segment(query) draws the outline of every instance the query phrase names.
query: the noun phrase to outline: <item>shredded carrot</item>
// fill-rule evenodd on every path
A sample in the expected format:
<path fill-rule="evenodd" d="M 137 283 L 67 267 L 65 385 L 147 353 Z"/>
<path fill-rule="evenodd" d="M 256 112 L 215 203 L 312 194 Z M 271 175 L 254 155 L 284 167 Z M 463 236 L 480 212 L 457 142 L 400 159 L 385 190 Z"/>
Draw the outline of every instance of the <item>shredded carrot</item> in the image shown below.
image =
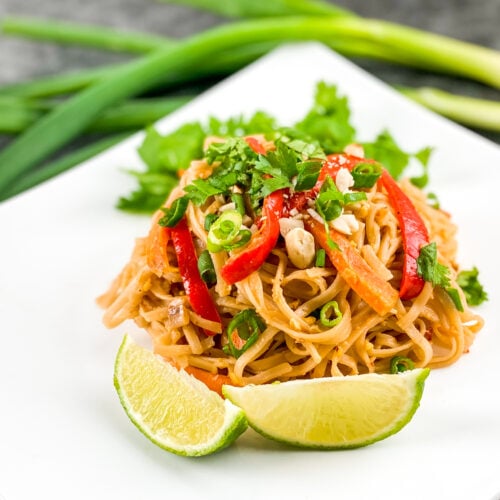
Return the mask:
<path fill-rule="evenodd" d="M 235 385 L 233 381 L 227 376 L 218 374 L 214 374 L 202 369 L 196 367 L 190 366 L 186 366 L 184 370 L 205 384 L 208 388 L 222 396 L 222 386 L 226 384 L 227 385 Z"/>
<path fill-rule="evenodd" d="M 339 249 L 333 249 L 329 246 L 327 234 L 323 224 L 313 219 L 305 221 L 306 226 L 311 232 L 320 246 L 324 249 L 333 265 L 351 288 L 371 307 L 381 316 L 388 314 L 395 306 L 400 295 L 392 286 L 377 275 L 370 267 L 357 250 L 344 235 L 332 229 L 330 231 L 330 237 Z"/>
<path fill-rule="evenodd" d="M 152 271 L 159 276 L 161 276 L 167 272 L 170 266 L 167 253 L 167 248 L 169 237 L 169 233 L 168 228 L 159 225 L 158 220 L 164 215 L 162 211 L 159 210 L 154 214 L 151 227 L 146 244 L 146 252 L 147 264 Z"/>

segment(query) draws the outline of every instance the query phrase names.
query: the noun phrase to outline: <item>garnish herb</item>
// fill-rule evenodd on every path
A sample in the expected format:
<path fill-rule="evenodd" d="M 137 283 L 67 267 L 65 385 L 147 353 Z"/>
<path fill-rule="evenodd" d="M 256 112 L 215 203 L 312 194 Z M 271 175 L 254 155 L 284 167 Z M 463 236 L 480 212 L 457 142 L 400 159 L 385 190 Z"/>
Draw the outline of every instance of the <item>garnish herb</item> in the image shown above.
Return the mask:
<path fill-rule="evenodd" d="M 203 280 L 209 287 L 215 284 L 217 280 L 216 274 L 212 259 L 208 250 L 204 250 L 200 255 L 198 259 L 198 268 L 200 275 Z"/>
<path fill-rule="evenodd" d="M 311 138 L 316 140 L 320 145 L 326 154 L 342 151 L 349 143 L 354 142 L 355 130 L 350 123 L 350 111 L 347 97 L 339 96 L 335 86 L 320 82 L 316 89 L 315 102 L 312 108 L 302 121 L 296 124 L 296 128 Z"/>
<path fill-rule="evenodd" d="M 430 282 L 435 286 L 440 286 L 444 288 L 448 287 L 450 285 L 449 268 L 439 263 L 437 259 L 437 243 L 432 242 L 420 249 L 419 257 L 417 259 L 417 272 L 425 281 Z"/>
<path fill-rule="evenodd" d="M 331 177 L 327 176 L 321 188 L 315 204 L 317 211 L 326 222 L 328 222 L 335 219 L 341 215 L 345 205 L 358 202 L 366 199 L 366 194 L 363 192 L 353 192 L 341 193 L 338 189 L 335 183 Z"/>
<path fill-rule="evenodd" d="M 390 359 L 390 373 L 395 374 L 411 370 L 415 368 L 414 362 L 410 358 L 402 356 L 396 356 Z"/>
<path fill-rule="evenodd" d="M 437 261 L 437 244 L 432 242 L 420 249 L 419 257 L 417 259 L 417 274 L 426 281 L 430 282 L 435 286 L 439 286 L 443 288 L 450 297 L 458 311 L 463 312 L 464 310 L 458 291 L 453 287 L 450 286 L 450 271 L 448 267 L 441 264 Z"/>
<path fill-rule="evenodd" d="M 243 354 L 249 347 L 255 343 L 261 333 L 266 329 L 266 325 L 263 319 L 252 309 L 246 309 L 237 314 L 228 325 L 227 333 L 228 337 L 228 343 L 223 348 L 224 352 L 237 358 Z"/>
<path fill-rule="evenodd" d="M 323 306 L 320 311 L 320 321 L 323 326 L 332 327 L 336 326 L 341 321 L 343 316 L 336 301 L 330 301 Z"/>
<path fill-rule="evenodd" d="M 305 191 L 313 188 L 317 181 L 322 165 L 322 161 L 314 160 L 309 160 L 297 164 L 297 168 L 298 172 L 295 185 L 294 187 L 295 191 Z"/>
<path fill-rule="evenodd" d="M 428 193 L 427 194 L 427 199 L 429 206 L 434 207 L 432 208 L 439 209 L 440 207 L 440 203 L 436 194 L 431 192 L 430 192 Z"/>
<path fill-rule="evenodd" d="M 457 279 L 457 283 L 463 291 L 468 304 L 472 306 L 476 306 L 488 300 L 488 296 L 478 278 L 479 272 L 475 266 L 472 270 L 464 270 L 459 273 Z"/>
<path fill-rule="evenodd" d="M 379 134 L 374 142 L 363 144 L 365 156 L 379 161 L 389 172 L 393 178 L 398 179 L 401 177 L 411 158 L 415 158 L 421 164 L 422 170 L 422 176 L 411 178 L 412 183 L 421 188 L 425 187 L 428 182 L 428 163 L 433 148 L 427 147 L 413 154 L 405 152 L 399 147 L 389 131 L 385 130 Z"/>
<path fill-rule="evenodd" d="M 187 209 L 189 201 L 187 197 L 183 196 L 175 200 L 169 208 L 162 207 L 161 209 L 165 214 L 158 222 L 159 225 L 170 228 L 175 227 L 184 215 Z"/>

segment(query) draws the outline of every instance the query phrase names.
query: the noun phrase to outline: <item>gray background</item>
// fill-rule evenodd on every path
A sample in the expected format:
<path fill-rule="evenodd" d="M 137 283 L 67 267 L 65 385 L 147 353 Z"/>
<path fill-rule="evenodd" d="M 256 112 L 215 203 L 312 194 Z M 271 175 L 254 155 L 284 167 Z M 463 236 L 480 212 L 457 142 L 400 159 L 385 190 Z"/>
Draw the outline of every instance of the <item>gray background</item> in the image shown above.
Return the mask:
<path fill-rule="evenodd" d="M 36 16 L 107 25 L 137 31 L 147 31 L 174 37 L 182 37 L 222 22 L 222 18 L 180 6 L 159 3 L 152 0 L 0 0 L 0 16 L 11 14 Z M 338 0 L 337 4 L 344 5 L 363 16 L 386 19 L 483 45 L 500 50 L 500 0 Z M 37 76 L 124 60 L 127 56 L 74 47 L 67 47 L 0 36 L 0 84 L 13 82 Z M 388 83 L 418 86 L 427 85 L 437 86 L 454 92 L 500 100 L 500 92 L 466 80 L 432 75 L 414 70 L 371 61 L 356 61 L 362 66 Z M 489 138 L 500 143 L 500 133 L 483 133 Z"/>

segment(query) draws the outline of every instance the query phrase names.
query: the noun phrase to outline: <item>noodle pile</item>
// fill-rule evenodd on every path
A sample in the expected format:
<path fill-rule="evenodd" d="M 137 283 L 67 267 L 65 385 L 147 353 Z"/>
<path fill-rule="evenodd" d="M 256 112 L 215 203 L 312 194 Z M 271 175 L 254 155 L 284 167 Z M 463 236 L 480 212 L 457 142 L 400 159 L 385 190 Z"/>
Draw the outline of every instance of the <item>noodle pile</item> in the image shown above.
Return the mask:
<path fill-rule="evenodd" d="M 207 336 L 204 330 L 212 324 L 193 311 L 183 287 L 172 242 L 168 242 L 166 253 L 169 262 L 161 269 L 151 264 L 149 256 L 152 245 L 158 244 L 152 231 L 149 236 L 137 239 L 130 261 L 98 302 L 105 309 L 104 322 L 107 327 L 113 328 L 130 319 L 150 334 L 155 352 L 178 367 L 190 367 L 229 377 L 235 385 L 259 384 L 293 379 L 353 375 L 371 372 L 390 372 L 390 360 L 398 355 L 412 360 L 416 367 L 443 367 L 453 363 L 468 350 L 483 323 L 482 318 L 472 312 L 455 280 L 459 269 L 456 260 L 456 229 L 448 214 L 429 205 L 425 194 L 406 180 L 398 183 L 413 203 L 428 229 L 430 240 L 437 243 L 440 263 L 449 267 L 451 283 L 458 291 L 465 311 L 459 312 L 444 289 L 427 282 L 419 295 L 411 300 L 398 300 L 394 309 L 384 316 L 379 315 L 350 287 L 328 260 L 325 266 L 317 267 L 314 262 L 304 270 L 295 267 L 281 238 L 259 270 L 231 286 L 222 279 L 220 269 L 229 256 L 226 251 L 211 254 L 218 280 L 210 291 L 222 319 L 222 333 Z M 357 228 L 348 238 L 375 274 L 399 291 L 403 262 L 402 239 L 397 217 L 386 193 L 378 182 L 366 191 L 367 199 L 349 205 L 347 212 L 354 215 L 358 223 Z M 237 313 L 250 308 L 255 310 L 267 325 L 255 342 L 237 358 L 223 351 L 228 341 L 226 326 Z M 227 200 L 216 194 L 201 206 L 189 205 L 185 216 L 198 252 L 206 248 L 208 237 L 203 223 L 207 214 L 216 212 Z M 206 177 L 210 167 L 203 161 L 196 161 L 183 175 L 180 185 L 169 199 L 174 200 L 193 179 Z M 313 313 L 335 300 L 342 314 L 341 322 L 331 327 L 323 325 Z M 152 218 L 155 226 L 161 213 Z"/>

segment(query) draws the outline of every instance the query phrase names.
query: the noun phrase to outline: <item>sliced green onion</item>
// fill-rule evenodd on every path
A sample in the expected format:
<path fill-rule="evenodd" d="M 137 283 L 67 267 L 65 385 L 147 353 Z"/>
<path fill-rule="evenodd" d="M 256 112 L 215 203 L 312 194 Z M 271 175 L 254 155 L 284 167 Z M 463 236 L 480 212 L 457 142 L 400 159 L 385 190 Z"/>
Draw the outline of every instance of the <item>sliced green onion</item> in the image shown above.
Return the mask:
<path fill-rule="evenodd" d="M 186 212 L 189 201 L 189 199 L 185 196 L 178 198 L 172 203 L 171 207 L 167 208 L 162 207 L 161 209 L 165 214 L 158 222 L 159 225 L 165 227 L 175 227 L 182 218 Z"/>
<path fill-rule="evenodd" d="M 209 231 L 212 224 L 216 221 L 218 217 L 216 214 L 210 213 L 205 217 L 204 225 L 204 229 L 207 231 Z"/>
<path fill-rule="evenodd" d="M 236 210 L 227 210 L 210 226 L 207 241 L 207 247 L 210 252 L 218 252 L 222 250 L 231 250 L 244 245 L 251 239 L 251 231 L 242 227 L 242 215 Z"/>
<path fill-rule="evenodd" d="M 203 280 L 209 287 L 215 284 L 217 280 L 217 276 L 215 270 L 212 259 L 208 250 L 204 250 L 200 255 L 198 259 L 198 268 L 200 275 Z"/>
<path fill-rule="evenodd" d="M 456 309 L 460 312 L 464 312 L 464 308 L 458 291 L 456 288 L 450 287 L 445 287 L 444 289 L 453 302 L 455 306 Z"/>
<path fill-rule="evenodd" d="M 228 344 L 223 347 L 224 352 L 237 358 L 243 354 L 251 345 L 253 345 L 259 336 L 266 328 L 266 324 L 262 318 L 252 309 L 247 309 L 238 313 L 229 324 L 227 329 L 228 339 Z"/>
<path fill-rule="evenodd" d="M 382 169 L 379 163 L 360 163 L 354 167 L 354 169 L 350 172 L 354 180 L 354 185 L 353 187 L 358 189 L 363 188 L 369 188 L 373 187 L 382 173 Z"/>
<path fill-rule="evenodd" d="M 318 249 L 315 259 L 315 266 L 318 267 L 324 267 L 326 262 L 326 254 L 325 250 L 321 248 L 322 249 Z"/>
<path fill-rule="evenodd" d="M 322 325 L 329 327 L 333 327 L 337 325 L 342 319 L 343 315 L 339 308 L 337 301 L 330 301 L 323 306 L 320 311 L 320 321 Z M 330 309 L 333 313 L 333 316 L 330 316 Z"/>
<path fill-rule="evenodd" d="M 390 373 L 395 374 L 411 370 L 415 368 L 414 362 L 410 359 L 406 357 L 402 356 L 396 356 L 390 359 Z"/>
<path fill-rule="evenodd" d="M 246 214 L 245 205 L 243 197 L 244 196 L 240 193 L 232 193 L 231 195 L 231 199 L 235 206 L 236 211 L 238 212 L 243 216 Z"/>

